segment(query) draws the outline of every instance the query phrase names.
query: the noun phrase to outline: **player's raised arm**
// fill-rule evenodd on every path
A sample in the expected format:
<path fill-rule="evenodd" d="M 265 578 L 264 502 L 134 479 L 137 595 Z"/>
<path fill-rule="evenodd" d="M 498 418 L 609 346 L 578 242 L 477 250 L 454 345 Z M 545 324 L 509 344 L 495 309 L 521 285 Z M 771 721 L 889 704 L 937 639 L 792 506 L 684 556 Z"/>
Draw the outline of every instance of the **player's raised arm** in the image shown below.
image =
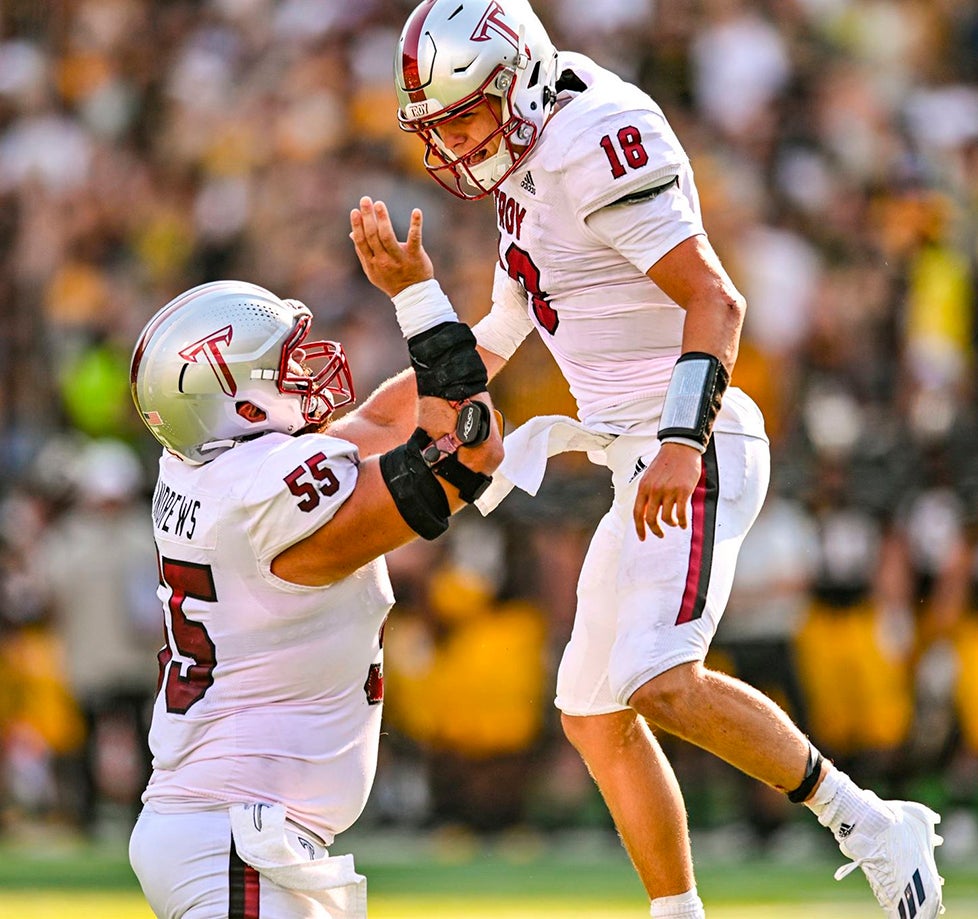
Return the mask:
<path fill-rule="evenodd" d="M 450 514 L 482 495 L 502 457 L 501 437 L 487 390 L 487 373 L 470 328 L 461 322 L 433 276 L 432 264 L 422 246 L 422 214 L 415 209 L 406 242 L 397 239 L 384 206 L 365 198 L 351 217 L 352 237 L 367 278 L 392 299 L 408 346 L 413 372 L 401 374 L 382 386 L 361 408 L 336 425 L 335 433 L 359 446 L 361 458 L 356 487 L 326 526 L 279 554 L 271 571 L 286 580 L 309 585 L 329 583 L 355 571 L 369 560 L 419 536 L 432 540 L 447 529 Z M 403 438 L 412 422 L 414 431 Z"/>
<path fill-rule="evenodd" d="M 358 207 L 351 212 L 351 235 L 359 261 L 371 283 L 398 303 L 398 295 L 409 286 L 433 280 L 432 262 L 422 244 L 423 216 L 421 209 L 413 209 L 406 239 L 403 243 L 397 240 L 386 204 L 363 196 Z M 511 314 L 501 318 L 497 316 L 486 316 L 480 324 L 483 334 L 477 334 L 477 350 L 484 363 L 490 380 L 499 372 L 530 330 L 524 315 L 514 321 Z M 410 389 L 406 385 L 397 391 L 398 396 L 404 396 Z M 382 403 L 375 401 L 371 410 L 381 410 Z M 405 310 L 399 308 L 399 319 Z"/>

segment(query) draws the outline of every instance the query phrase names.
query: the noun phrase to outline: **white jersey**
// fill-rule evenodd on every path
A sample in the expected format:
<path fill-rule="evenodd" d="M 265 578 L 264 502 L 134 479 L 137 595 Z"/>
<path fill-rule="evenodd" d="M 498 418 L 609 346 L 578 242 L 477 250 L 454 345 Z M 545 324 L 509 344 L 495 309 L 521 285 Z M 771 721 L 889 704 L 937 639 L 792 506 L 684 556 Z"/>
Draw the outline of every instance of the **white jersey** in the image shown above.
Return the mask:
<path fill-rule="evenodd" d="M 143 799 L 157 810 L 176 811 L 251 801 L 282 802 L 293 820 L 320 835 L 327 844 L 357 819 L 366 802 L 375 774 L 382 707 L 382 626 L 394 600 L 384 559 L 375 560 L 342 581 L 320 588 L 297 586 L 275 577 L 269 566 L 280 552 L 326 524 L 352 492 L 357 480 L 357 447 L 332 436 L 268 434 L 241 444 L 204 466 L 192 466 L 164 453 L 153 503 L 153 520 L 159 557 L 166 644 L 160 653 L 160 685 L 150 735 L 154 771 Z"/>
<path fill-rule="evenodd" d="M 557 107 L 530 154 L 494 193 L 499 231 L 499 255 L 491 314 L 474 328 L 480 344 L 492 351 L 497 340 L 519 341 L 535 327 L 556 360 L 576 400 L 581 420 L 592 430 L 613 434 L 655 432 L 672 369 L 680 353 L 685 312 L 645 275 L 649 268 L 679 243 L 704 231 L 690 162 L 658 105 L 647 94 L 579 54 L 560 52 L 557 73 L 573 72 L 570 87 L 559 92 Z M 747 397 L 731 388 L 714 429 L 764 434 L 759 414 Z M 601 210 L 625 198 L 668 184 L 675 178 L 675 185 L 658 197 Z M 613 211 L 610 226 L 603 225 L 600 215 Z"/>

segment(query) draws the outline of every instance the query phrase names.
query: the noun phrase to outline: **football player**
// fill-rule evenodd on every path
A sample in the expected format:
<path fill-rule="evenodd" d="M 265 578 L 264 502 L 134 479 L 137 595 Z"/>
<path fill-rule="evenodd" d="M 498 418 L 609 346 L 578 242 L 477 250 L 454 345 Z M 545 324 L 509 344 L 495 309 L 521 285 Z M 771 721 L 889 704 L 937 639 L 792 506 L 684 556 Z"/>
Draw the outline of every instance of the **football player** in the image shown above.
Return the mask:
<path fill-rule="evenodd" d="M 330 857 L 327 846 L 361 814 L 375 776 L 381 718 L 383 627 L 393 600 L 383 554 L 421 535 L 431 540 L 447 529 L 451 513 L 482 493 L 501 457 L 501 440 L 472 333 L 449 309 L 421 310 L 409 302 L 399 304 L 416 372 L 394 406 L 379 393 L 334 423 L 331 414 L 354 399 L 352 376 L 340 343 L 308 340 L 313 315 L 307 307 L 240 280 L 196 286 L 170 302 L 149 322 L 135 346 L 131 367 L 132 394 L 141 418 L 164 447 L 152 507 L 166 642 L 159 653 L 159 684 L 150 734 L 154 768 L 130 842 L 130 860 L 152 909 L 160 917 L 365 917 L 365 883 L 348 856 Z M 411 232 L 420 247 L 420 213 L 415 213 Z M 409 280 L 430 277 L 430 264 Z"/>
<path fill-rule="evenodd" d="M 938 815 L 920 804 L 881 800 L 832 767 L 779 707 L 756 690 L 703 664 L 730 590 L 739 546 L 763 502 L 769 478 L 769 450 L 760 413 L 750 398 L 728 383 L 736 360 L 745 304 L 707 240 L 690 162 L 658 105 L 645 93 L 581 54 L 558 52 L 524 0 L 425 0 L 407 17 L 394 61 L 399 124 L 423 140 L 428 174 L 461 199 L 492 198 L 500 234 L 492 309 L 474 328 L 490 377 L 500 371 L 527 335 L 536 330 L 552 353 L 577 401 L 579 419 L 535 418 L 509 436 L 501 477 L 535 492 L 548 456 L 564 448 L 585 449 L 610 468 L 615 498 L 593 538 L 580 575 L 575 623 L 558 672 L 556 700 L 566 735 L 585 758 L 651 900 L 651 916 L 702 917 L 680 789 L 653 731 L 664 730 L 699 746 L 811 808 L 852 860 L 839 874 L 861 867 L 888 917 L 935 916 L 941 911 L 941 881 L 934 861 Z M 395 244 L 387 211 L 366 198 L 352 215 L 353 236 L 369 278 L 385 282 L 370 255 Z"/>

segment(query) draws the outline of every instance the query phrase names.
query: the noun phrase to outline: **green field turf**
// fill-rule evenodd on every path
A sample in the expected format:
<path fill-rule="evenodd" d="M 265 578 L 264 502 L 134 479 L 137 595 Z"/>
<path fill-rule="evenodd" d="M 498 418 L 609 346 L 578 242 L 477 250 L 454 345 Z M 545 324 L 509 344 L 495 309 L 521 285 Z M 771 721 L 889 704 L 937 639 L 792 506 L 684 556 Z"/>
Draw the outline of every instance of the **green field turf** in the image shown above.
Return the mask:
<path fill-rule="evenodd" d="M 543 899 L 530 902 L 493 898 L 476 903 L 467 898 L 447 898 L 424 902 L 405 901 L 395 897 L 375 897 L 371 895 L 369 919 L 546 919 L 588 917 L 592 919 L 638 919 L 648 912 L 635 902 L 628 905 L 605 905 L 588 900 L 569 902 L 564 899 Z M 152 914 L 137 895 L 122 892 L 66 894 L 36 893 L 0 893 L 0 916 L 20 919 L 153 919 Z M 839 919 L 880 919 L 881 912 L 875 905 L 845 902 L 840 913 L 840 905 L 769 904 L 760 906 L 740 905 L 709 905 L 709 919 Z M 974 917 L 976 913 L 957 910 L 951 907 L 949 917 Z"/>
<path fill-rule="evenodd" d="M 420 840 L 409 837 L 379 837 L 351 840 L 359 868 L 369 879 L 370 919 L 540 919 L 555 917 L 602 919 L 636 919 L 647 914 L 644 895 L 622 852 L 613 843 L 587 846 L 508 840 L 487 844 L 464 839 Z M 14 919 L 152 919 L 126 861 L 123 847 L 31 847 L 8 845 L 0 848 L 0 918 Z M 821 855 L 789 865 L 772 859 L 749 858 L 739 861 L 703 855 L 698 862 L 698 882 L 711 919 L 877 919 L 881 916 L 863 879 L 857 874 L 840 883 L 831 878 L 838 861 Z M 948 919 L 978 919 L 978 865 L 945 866 Z"/>

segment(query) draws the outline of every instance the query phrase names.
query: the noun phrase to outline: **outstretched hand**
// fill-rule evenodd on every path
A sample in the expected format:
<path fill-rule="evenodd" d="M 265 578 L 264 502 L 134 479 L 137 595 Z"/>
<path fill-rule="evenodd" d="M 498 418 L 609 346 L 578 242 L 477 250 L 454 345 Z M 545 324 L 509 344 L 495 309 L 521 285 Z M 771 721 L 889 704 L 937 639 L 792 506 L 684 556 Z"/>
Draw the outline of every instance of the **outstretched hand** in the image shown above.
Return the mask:
<path fill-rule="evenodd" d="M 434 273 L 432 263 L 422 244 L 422 213 L 420 209 L 413 209 L 406 241 L 401 243 L 397 238 L 386 205 L 381 201 L 374 202 L 368 197 L 362 197 L 358 208 L 351 211 L 351 235 L 357 255 L 368 281 L 391 298 L 412 284 L 431 279 Z"/>

